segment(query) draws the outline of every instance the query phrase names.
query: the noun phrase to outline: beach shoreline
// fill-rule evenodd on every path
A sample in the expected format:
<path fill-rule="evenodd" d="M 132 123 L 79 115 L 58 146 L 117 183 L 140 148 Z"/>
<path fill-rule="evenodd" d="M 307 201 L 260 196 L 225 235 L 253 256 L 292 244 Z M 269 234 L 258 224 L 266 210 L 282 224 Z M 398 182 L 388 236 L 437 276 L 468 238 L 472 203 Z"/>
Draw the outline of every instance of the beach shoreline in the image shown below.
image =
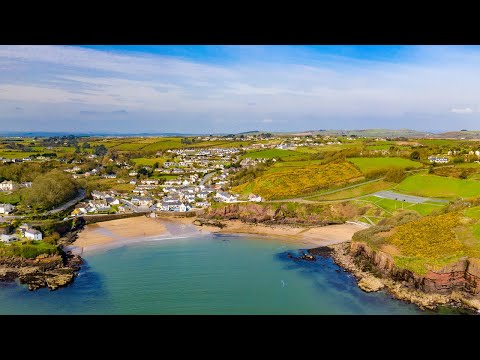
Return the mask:
<path fill-rule="evenodd" d="M 245 224 L 239 220 L 225 220 L 223 228 L 207 225 L 198 226 L 193 224 L 197 217 L 163 217 L 157 218 L 135 217 L 133 218 L 118 219 L 86 225 L 84 229 L 78 233 L 77 239 L 69 246 L 69 250 L 74 250 L 78 253 L 82 253 L 100 249 L 105 249 L 144 241 L 170 239 L 198 236 L 210 233 L 252 235 L 267 239 L 281 240 L 307 248 L 331 245 L 349 241 L 355 232 L 362 229 L 360 225 L 350 224 L 342 224 L 317 227 L 298 227 L 282 225 Z"/>

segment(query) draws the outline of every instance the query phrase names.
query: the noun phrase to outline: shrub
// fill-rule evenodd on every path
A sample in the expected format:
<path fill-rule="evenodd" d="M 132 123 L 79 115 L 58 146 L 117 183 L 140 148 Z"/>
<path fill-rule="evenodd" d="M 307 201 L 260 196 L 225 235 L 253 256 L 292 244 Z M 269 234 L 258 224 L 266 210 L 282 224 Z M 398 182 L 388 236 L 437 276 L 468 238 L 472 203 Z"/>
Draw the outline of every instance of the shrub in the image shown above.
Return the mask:
<path fill-rule="evenodd" d="M 400 183 L 405 177 L 405 173 L 403 169 L 399 168 L 392 168 L 387 171 L 385 176 L 385 180 L 389 182 Z"/>

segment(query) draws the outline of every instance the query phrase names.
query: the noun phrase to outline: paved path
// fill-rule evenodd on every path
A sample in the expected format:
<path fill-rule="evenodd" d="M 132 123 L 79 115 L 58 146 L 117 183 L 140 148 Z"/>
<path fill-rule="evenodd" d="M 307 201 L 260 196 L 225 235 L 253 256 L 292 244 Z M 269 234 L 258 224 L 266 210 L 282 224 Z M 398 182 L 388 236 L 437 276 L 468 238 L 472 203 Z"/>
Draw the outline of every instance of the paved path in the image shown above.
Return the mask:
<path fill-rule="evenodd" d="M 70 207 L 74 205 L 78 202 L 82 200 L 86 197 L 86 190 L 82 188 L 82 189 L 79 190 L 79 194 L 73 199 L 47 212 L 47 214 L 54 214 L 65 210 Z"/>
<path fill-rule="evenodd" d="M 212 176 L 216 174 L 216 172 L 213 172 L 206 174 L 202 179 L 200 182 L 200 185 L 205 185 L 205 184 Z"/>
<path fill-rule="evenodd" d="M 395 200 L 403 201 L 416 204 L 421 203 L 427 202 L 448 203 L 449 201 L 447 200 L 430 198 L 414 196 L 412 195 L 406 195 L 398 193 L 396 193 L 392 191 L 380 191 L 373 194 L 371 195 L 381 198 L 385 198 Z"/>

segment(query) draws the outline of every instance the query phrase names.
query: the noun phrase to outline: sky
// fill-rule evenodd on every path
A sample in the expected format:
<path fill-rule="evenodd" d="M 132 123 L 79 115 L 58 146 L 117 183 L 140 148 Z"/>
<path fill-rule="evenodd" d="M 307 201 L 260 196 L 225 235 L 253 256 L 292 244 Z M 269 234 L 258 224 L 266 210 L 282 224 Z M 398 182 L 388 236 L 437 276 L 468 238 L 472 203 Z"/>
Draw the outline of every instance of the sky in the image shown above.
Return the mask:
<path fill-rule="evenodd" d="M 406 128 L 424 131 L 480 130 L 480 46 L 303 46 L 299 45 L 279 46 L 203 46 L 198 45 L 182 46 L 23 46 L 0 46 L 0 131 L 36 131 L 86 133 L 234 133 L 246 131 L 297 131 L 327 129 Z"/>

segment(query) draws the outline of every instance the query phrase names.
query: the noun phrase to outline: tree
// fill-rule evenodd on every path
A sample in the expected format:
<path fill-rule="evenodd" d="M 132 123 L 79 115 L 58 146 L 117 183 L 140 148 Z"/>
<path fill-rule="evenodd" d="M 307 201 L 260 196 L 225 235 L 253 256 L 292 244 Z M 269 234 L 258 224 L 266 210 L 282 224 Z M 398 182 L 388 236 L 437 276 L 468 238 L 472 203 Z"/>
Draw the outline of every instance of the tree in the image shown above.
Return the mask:
<path fill-rule="evenodd" d="M 143 175 L 147 176 L 151 173 L 145 168 L 143 167 L 139 169 L 137 173 L 139 174 L 137 175 Z"/>
<path fill-rule="evenodd" d="M 420 153 L 417 151 L 413 151 L 410 155 L 410 159 L 416 161 L 420 160 Z"/>
<path fill-rule="evenodd" d="M 403 169 L 401 168 L 392 168 L 388 170 L 385 175 L 385 180 L 389 182 L 392 182 L 399 183 L 404 179 L 405 175 L 405 173 Z"/>
<path fill-rule="evenodd" d="M 24 190 L 23 197 L 23 203 L 35 209 L 47 209 L 55 206 L 67 201 L 75 196 L 78 185 L 71 177 L 62 172 L 57 170 L 54 170 L 50 172 L 36 177 L 32 183 L 32 187 Z"/>
<path fill-rule="evenodd" d="M 94 154 L 98 156 L 103 156 L 107 154 L 108 150 L 105 146 L 106 145 L 100 144 L 102 145 L 95 146 L 94 149 Z"/>
<path fill-rule="evenodd" d="M 91 146 L 88 142 L 84 142 L 86 143 L 83 143 L 82 147 L 84 150 L 87 149 L 91 148 Z"/>

